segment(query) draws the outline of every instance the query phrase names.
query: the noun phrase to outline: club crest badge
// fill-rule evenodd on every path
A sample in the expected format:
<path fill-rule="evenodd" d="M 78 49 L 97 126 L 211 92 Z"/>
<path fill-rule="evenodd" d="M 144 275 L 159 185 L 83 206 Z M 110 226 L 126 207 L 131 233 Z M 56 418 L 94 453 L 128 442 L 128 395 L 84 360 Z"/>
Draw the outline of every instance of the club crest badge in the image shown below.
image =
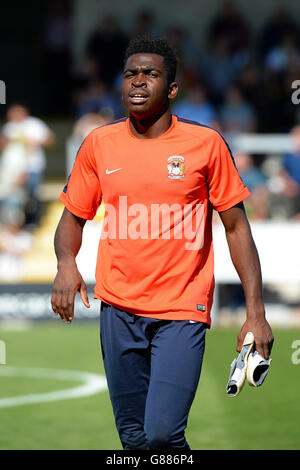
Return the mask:
<path fill-rule="evenodd" d="M 168 159 L 168 166 L 167 164 L 168 172 L 168 178 L 173 179 L 180 179 L 184 178 L 185 174 L 184 176 L 185 168 L 184 157 L 180 156 L 170 156 Z"/>

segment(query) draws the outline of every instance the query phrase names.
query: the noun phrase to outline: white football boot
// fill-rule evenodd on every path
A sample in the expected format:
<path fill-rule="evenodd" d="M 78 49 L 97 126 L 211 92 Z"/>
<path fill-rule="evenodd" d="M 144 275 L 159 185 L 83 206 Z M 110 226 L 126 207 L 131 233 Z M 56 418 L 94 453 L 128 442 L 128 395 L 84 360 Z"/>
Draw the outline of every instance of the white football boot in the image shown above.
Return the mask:
<path fill-rule="evenodd" d="M 226 389 L 227 395 L 230 397 L 234 397 L 239 394 L 244 384 L 246 378 L 248 362 L 248 359 L 254 343 L 254 336 L 252 332 L 248 332 L 245 336 L 242 349 L 237 358 L 234 359 L 231 365 L 229 379 Z"/>
<path fill-rule="evenodd" d="M 261 386 L 265 379 L 270 367 L 271 361 L 271 357 L 268 361 L 255 350 L 250 353 L 248 360 L 247 375 L 247 380 L 250 386 L 256 387 Z"/>

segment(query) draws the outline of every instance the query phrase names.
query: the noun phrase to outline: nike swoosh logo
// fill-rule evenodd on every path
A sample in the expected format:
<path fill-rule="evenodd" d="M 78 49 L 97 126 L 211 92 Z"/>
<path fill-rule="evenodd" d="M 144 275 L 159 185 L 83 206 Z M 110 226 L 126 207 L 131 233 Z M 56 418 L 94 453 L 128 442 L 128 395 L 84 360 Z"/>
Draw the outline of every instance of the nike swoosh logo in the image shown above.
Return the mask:
<path fill-rule="evenodd" d="M 112 170 L 108 170 L 108 167 L 106 170 L 106 174 L 108 175 L 118 171 L 122 170 L 122 168 L 120 168 Z"/>

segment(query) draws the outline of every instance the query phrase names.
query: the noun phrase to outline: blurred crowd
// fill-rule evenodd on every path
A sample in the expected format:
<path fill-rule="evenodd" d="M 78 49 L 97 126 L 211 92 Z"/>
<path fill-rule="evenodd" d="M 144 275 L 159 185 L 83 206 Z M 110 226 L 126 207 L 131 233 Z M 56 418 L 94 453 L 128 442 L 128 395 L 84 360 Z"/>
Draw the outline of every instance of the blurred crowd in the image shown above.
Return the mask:
<path fill-rule="evenodd" d="M 75 139 L 82 141 L 91 130 L 123 116 L 125 112 L 122 105 L 121 90 L 123 55 L 129 40 L 137 35 L 166 36 L 176 50 L 179 58 L 178 80 L 180 84 L 180 93 L 171 110 L 176 114 L 215 128 L 229 139 L 244 133 L 283 133 L 291 136 L 293 144 L 291 152 L 279 156 L 251 155 L 234 148 L 235 163 L 244 182 L 252 193 L 245 203 L 249 218 L 253 220 L 278 219 L 300 219 L 300 118 L 298 107 L 291 102 L 292 82 L 300 78 L 300 25 L 283 4 L 275 7 L 258 32 L 254 31 L 244 14 L 233 1 L 224 0 L 213 18 L 209 19 L 204 40 L 194 41 L 185 24 L 175 24 L 165 29 L 151 10 L 142 10 L 136 13 L 130 33 L 123 30 L 116 16 L 109 14 L 102 16 L 96 29 L 91 31 L 85 45 L 82 65 L 79 69 L 72 64 L 71 48 L 73 37 L 71 16 L 63 1 L 54 1 L 43 31 L 44 56 L 44 70 L 48 116 L 73 116 L 75 122 L 73 132 Z M 44 121 L 31 115 L 29 109 L 19 103 L 8 108 L 5 123 L 0 132 L 0 250 L 7 258 L 0 268 L 7 273 L 13 268 L 13 260 L 30 248 L 32 230 L 39 225 L 41 210 L 40 189 L 46 169 L 45 149 L 56 141 L 54 134 Z"/>
<path fill-rule="evenodd" d="M 205 38 L 198 42 L 190 36 L 187 26 L 177 25 L 164 29 L 159 23 L 151 10 L 143 10 L 137 13 L 132 30 L 129 34 L 123 31 L 116 17 L 108 14 L 101 17 L 98 27 L 90 33 L 86 43 L 83 65 L 73 78 L 72 103 L 76 118 L 88 112 L 110 109 L 117 118 L 123 115 L 124 111 L 120 102 L 120 85 L 124 51 L 130 38 L 140 34 L 152 37 L 164 35 L 176 49 L 180 62 L 178 77 L 181 91 L 175 110 L 185 115 L 209 125 L 217 123 L 225 133 L 250 132 L 288 132 L 297 120 L 297 111 L 291 100 L 291 83 L 300 76 L 300 27 L 295 21 L 291 14 L 283 5 L 276 7 L 261 29 L 254 32 L 249 23 L 232 0 L 220 1 L 220 9 L 212 19 L 208 21 Z"/>
<path fill-rule="evenodd" d="M 245 203 L 250 219 L 284 218 L 300 218 L 300 133 L 298 125 L 298 108 L 291 100 L 293 81 L 300 78 L 300 27 L 283 3 L 276 6 L 259 31 L 254 32 L 246 18 L 233 1 L 227 0 L 220 3 L 219 11 L 208 23 L 204 42 L 195 43 L 186 26 L 177 24 L 165 29 L 159 23 L 151 10 L 143 10 L 137 13 L 130 34 L 122 29 L 116 17 L 109 13 L 101 17 L 97 28 L 91 32 L 86 42 L 83 66 L 73 80 L 72 107 L 76 118 L 75 135 L 83 139 L 92 128 L 124 115 L 120 94 L 124 51 L 130 38 L 139 35 L 167 37 L 177 52 L 179 59 L 178 80 L 180 84 L 180 92 L 172 110 L 176 114 L 212 127 L 219 131 L 229 140 L 242 133 L 290 133 L 293 137 L 293 153 L 282 155 L 278 158 L 270 158 L 266 155 L 248 155 L 238 149 L 234 149 L 235 162 L 243 180 L 253 194 Z"/>
<path fill-rule="evenodd" d="M 7 110 L 6 122 L 2 127 L 0 137 L 0 148 L 1 152 L 0 165 L 0 278 L 15 279 L 18 275 L 21 256 L 29 250 L 31 246 L 33 230 L 38 226 L 41 213 L 41 205 L 40 190 L 46 167 L 46 160 L 44 148 L 54 143 L 54 135 L 46 123 L 40 119 L 32 116 L 27 108 L 20 104 L 13 104 Z"/>

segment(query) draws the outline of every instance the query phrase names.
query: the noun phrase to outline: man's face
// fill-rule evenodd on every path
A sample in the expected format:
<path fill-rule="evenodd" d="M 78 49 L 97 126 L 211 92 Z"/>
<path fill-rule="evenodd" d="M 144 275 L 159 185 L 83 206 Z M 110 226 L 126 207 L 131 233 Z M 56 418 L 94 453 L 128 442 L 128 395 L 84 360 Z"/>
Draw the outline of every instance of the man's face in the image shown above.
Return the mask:
<path fill-rule="evenodd" d="M 123 79 L 122 96 L 124 105 L 132 116 L 138 119 L 146 119 L 154 117 L 169 108 L 169 99 L 173 99 L 177 93 L 177 86 L 175 82 L 168 84 L 167 75 L 167 71 L 165 66 L 163 57 L 159 55 L 150 53 L 138 53 L 129 57 L 125 65 Z"/>

